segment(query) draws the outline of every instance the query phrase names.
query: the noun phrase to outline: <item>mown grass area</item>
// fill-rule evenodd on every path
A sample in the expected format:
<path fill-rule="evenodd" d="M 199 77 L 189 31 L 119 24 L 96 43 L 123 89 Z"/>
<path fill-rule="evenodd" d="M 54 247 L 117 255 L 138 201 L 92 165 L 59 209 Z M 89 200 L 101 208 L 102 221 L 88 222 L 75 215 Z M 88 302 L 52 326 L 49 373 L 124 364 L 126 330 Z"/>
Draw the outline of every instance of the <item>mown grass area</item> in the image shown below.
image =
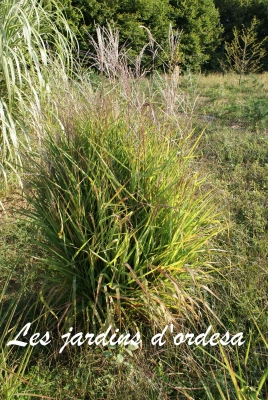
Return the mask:
<path fill-rule="evenodd" d="M 218 187 L 218 201 L 222 203 L 230 223 L 229 233 L 222 238 L 222 245 L 228 252 L 227 258 L 230 262 L 230 270 L 225 272 L 226 285 L 221 286 L 220 291 L 226 305 L 225 309 L 221 308 L 223 320 L 239 329 L 251 331 L 255 334 L 255 354 L 260 354 L 256 358 L 249 356 L 243 367 L 244 373 L 248 378 L 250 387 L 255 387 L 258 380 L 252 371 L 263 370 L 267 364 L 267 353 L 258 332 L 252 325 L 252 319 L 258 322 L 267 338 L 267 182 L 267 151 L 268 147 L 267 126 L 267 74 L 257 76 L 246 76 L 239 86 L 235 76 L 218 77 L 218 82 L 215 82 L 216 77 L 211 76 L 211 84 L 209 84 L 210 77 L 201 77 L 200 81 L 203 98 L 202 96 L 199 112 L 215 117 L 209 120 L 200 154 L 202 160 L 209 169 L 212 182 Z M 253 396 L 248 391 L 246 399 Z"/>
<path fill-rule="evenodd" d="M 134 76 L 123 58 L 112 57 L 114 49 L 109 48 L 108 77 L 76 68 L 76 73 L 62 62 L 51 65 L 49 56 L 43 73 L 39 62 L 25 75 L 19 71 L 20 79 L 12 81 L 14 94 L 3 101 L 1 149 L 0 258 L 1 277 L 0 298 L 0 335 L 1 355 L 0 394 L 2 399 L 37 398 L 62 399 L 263 399 L 267 398 L 267 336 L 268 332 L 267 227 L 268 142 L 267 131 L 267 74 L 243 77 L 241 85 L 236 75 L 180 75 L 178 69 L 169 75 Z M 62 336 L 73 327 L 73 333 L 104 332 L 109 325 L 123 333 L 140 333 L 143 344 L 107 346 L 67 345 L 61 353 Z M 175 333 L 204 333 L 210 324 L 212 332 L 244 333 L 245 343 L 241 346 L 200 346 L 173 343 L 170 325 Z M 49 332 L 51 342 L 23 347 L 6 346 L 29 321 L 30 332 L 19 338 L 28 342 L 32 334 Z M 168 326 L 164 346 L 151 345 L 151 338 Z M 48 80 L 40 89 L 35 71 Z M 18 98 L 24 99 L 14 111 L 13 102 Z M 63 55 L 54 52 L 54 60 Z M 26 89 L 27 97 L 18 95 Z M 0 89 L 5 94 L 5 84 Z"/>

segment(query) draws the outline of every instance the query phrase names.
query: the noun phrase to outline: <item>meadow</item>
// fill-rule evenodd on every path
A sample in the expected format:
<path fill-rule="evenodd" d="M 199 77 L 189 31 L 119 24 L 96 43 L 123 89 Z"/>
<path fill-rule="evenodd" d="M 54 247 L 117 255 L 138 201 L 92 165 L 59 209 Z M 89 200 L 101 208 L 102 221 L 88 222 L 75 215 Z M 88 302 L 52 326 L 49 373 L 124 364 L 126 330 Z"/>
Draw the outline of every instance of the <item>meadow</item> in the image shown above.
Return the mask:
<path fill-rule="evenodd" d="M 62 35 L 48 13 L 32 2 L 7 4 L 3 14 L 11 16 L 0 41 L 0 119 L 1 125 L 0 148 L 0 268 L 1 273 L 0 302 L 0 396 L 2 400 L 17 399 L 213 399 L 266 400 L 268 392 L 268 308 L 267 250 L 268 228 L 267 190 L 268 186 L 268 73 L 240 76 L 233 74 L 200 74 L 182 73 L 178 67 L 168 73 L 140 70 L 139 58 L 131 69 L 126 54 L 119 49 L 117 32 L 98 28 L 99 42 L 93 43 L 94 51 L 86 68 L 74 59 L 71 48 L 77 43 L 60 11 L 56 10 L 67 35 Z M 212 333 L 243 333 L 244 345 L 174 344 L 173 337 L 178 333 L 200 335 L 210 327 Z M 81 345 L 87 333 L 96 336 L 110 328 L 112 334 L 123 335 L 120 344 L 104 346 L 102 341 Z M 32 345 L 6 346 L 30 322 L 30 328 L 18 339 Z M 62 334 L 82 334 L 62 350 Z M 165 344 L 152 344 L 151 338 L 166 328 Z M 141 340 L 124 344 L 125 337 L 133 338 L 138 333 Z"/>

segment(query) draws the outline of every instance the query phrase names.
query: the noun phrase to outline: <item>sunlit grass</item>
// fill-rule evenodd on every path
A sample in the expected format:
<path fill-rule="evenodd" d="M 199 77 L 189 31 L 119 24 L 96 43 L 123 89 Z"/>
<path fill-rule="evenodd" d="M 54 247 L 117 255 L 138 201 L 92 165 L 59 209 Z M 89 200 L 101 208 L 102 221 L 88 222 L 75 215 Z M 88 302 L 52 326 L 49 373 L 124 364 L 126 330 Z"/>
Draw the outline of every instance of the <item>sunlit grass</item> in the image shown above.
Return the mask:
<path fill-rule="evenodd" d="M 12 0 L 3 0 L 0 5 L 0 23 L 1 27 L 0 36 L 0 119 L 1 126 L 0 147 L 0 167 L 5 184 L 7 185 L 6 170 L 13 170 L 19 175 L 23 162 L 21 154 L 22 145 L 28 148 L 43 136 L 38 123 L 43 112 L 43 108 L 49 101 L 51 92 L 54 88 L 51 81 L 56 75 L 63 77 L 71 73 L 73 63 L 71 49 L 74 43 L 74 39 L 66 21 L 56 3 L 53 2 L 53 12 L 48 12 L 35 0 L 24 0 L 20 1 Z M 59 27 L 65 31 L 65 36 L 60 32 Z M 51 103 L 51 113 L 53 113 L 53 108 Z"/>
<path fill-rule="evenodd" d="M 206 276 L 206 266 L 209 270 L 209 259 L 205 256 L 209 251 L 209 240 L 221 230 L 219 221 L 213 208 L 212 194 L 201 194 L 202 181 L 191 167 L 192 149 L 187 148 L 187 139 L 172 144 L 168 138 L 164 138 L 150 129 L 141 132 L 139 141 L 122 120 L 106 127 L 87 119 L 78 123 L 68 137 L 47 140 L 46 151 L 41 168 L 37 165 L 36 173 L 28 183 L 32 188 L 27 197 L 31 205 L 29 214 L 40 227 L 47 241 L 46 247 L 51 254 L 50 264 L 53 272 L 53 281 L 57 282 L 57 291 L 67 290 L 75 308 L 83 306 L 92 317 L 88 321 L 91 325 L 95 319 L 102 324 L 114 317 L 122 324 L 121 317 L 131 320 L 133 314 L 159 325 L 175 320 L 175 316 L 183 313 L 186 318 L 195 314 L 199 299 L 191 288 Z"/>

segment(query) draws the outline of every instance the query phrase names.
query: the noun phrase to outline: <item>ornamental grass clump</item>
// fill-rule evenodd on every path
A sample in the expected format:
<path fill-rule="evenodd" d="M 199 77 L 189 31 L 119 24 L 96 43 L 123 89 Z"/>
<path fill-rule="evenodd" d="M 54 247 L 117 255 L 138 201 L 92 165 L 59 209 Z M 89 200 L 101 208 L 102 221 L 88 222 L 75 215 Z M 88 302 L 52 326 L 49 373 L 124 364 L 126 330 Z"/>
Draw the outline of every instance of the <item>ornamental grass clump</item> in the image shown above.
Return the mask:
<path fill-rule="evenodd" d="M 55 91 L 54 83 L 55 77 L 66 80 L 66 76 L 71 74 L 73 65 L 72 48 L 75 43 L 75 39 L 69 28 L 66 20 L 56 3 L 52 0 L 53 11 L 48 11 L 36 0 L 2 0 L 0 4 L 0 170 L 7 184 L 6 172 L 11 169 L 19 174 L 23 162 L 21 154 L 21 148 L 31 148 L 42 135 L 42 129 L 40 129 L 40 121 L 44 113 L 52 118 L 55 111 L 51 99 L 51 94 Z"/>
<path fill-rule="evenodd" d="M 53 284 L 47 297 L 43 294 L 46 305 L 52 308 L 64 293 L 70 296 L 64 315 L 71 319 L 83 309 L 89 323 L 100 324 L 116 321 L 121 323 L 144 321 L 150 324 L 162 326 L 168 322 L 175 322 L 176 317 L 198 315 L 198 301 L 200 293 L 196 289 L 199 282 L 203 284 L 209 268 L 209 241 L 221 228 L 215 212 L 211 193 L 201 194 L 202 183 L 191 162 L 193 149 L 187 150 L 187 140 L 172 141 L 147 127 L 134 134 L 123 120 L 105 124 L 89 119 L 72 125 L 72 131 L 63 135 L 50 137 L 46 142 L 46 151 L 28 183 L 32 189 L 27 195 L 31 205 L 29 213 L 42 230 L 46 242 L 42 243 L 48 250 L 52 275 L 48 271 L 45 278 L 51 277 Z"/>

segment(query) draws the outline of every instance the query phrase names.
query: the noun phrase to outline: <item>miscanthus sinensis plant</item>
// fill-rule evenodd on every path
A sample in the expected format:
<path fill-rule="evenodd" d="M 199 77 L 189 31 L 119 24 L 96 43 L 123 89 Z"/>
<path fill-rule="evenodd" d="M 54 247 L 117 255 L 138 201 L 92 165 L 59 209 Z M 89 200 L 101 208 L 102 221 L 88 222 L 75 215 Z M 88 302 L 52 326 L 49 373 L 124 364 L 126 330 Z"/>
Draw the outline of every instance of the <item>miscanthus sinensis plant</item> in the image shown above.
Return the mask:
<path fill-rule="evenodd" d="M 2 0 L 0 4 L 0 169 L 5 182 L 7 170 L 13 169 L 17 174 L 22 166 L 21 145 L 29 148 L 41 136 L 43 127 L 40 122 L 44 113 L 53 115 L 54 109 L 51 101 L 48 107 L 50 93 L 55 89 L 55 77 L 65 80 L 66 74 L 71 71 L 73 62 L 71 48 L 74 43 L 74 38 L 65 19 L 56 3 L 53 2 L 53 12 L 49 12 L 41 6 L 40 2 L 36 0 Z M 65 32 L 64 36 L 61 31 Z"/>
<path fill-rule="evenodd" d="M 193 149 L 188 148 L 188 139 L 173 141 L 145 125 L 138 133 L 133 131 L 123 118 L 105 122 L 81 116 L 64 135 L 52 136 L 46 140 L 41 164 L 36 164 L 36 174 L 32 175 L 29 184 L 32 189 L 27 195 L 31 204 L 29 215 L 42 230 L 45 240 L 42 244 L 48 251 L 52 282 L 49 286 L 50 293 L 45 300 L 52 310 L 60 298 L 67 303 L 63 314 L 71 324 L 75 315 L 83 310 L 88 324 L 101 324 L 116 321 L 121 324 L 136 321 L 145 321 L 153 326 L 175 321 L 182 314 L 190 319 L 198 315 L 198 302 L 200 298 L 197 286 L 206 281 L 206 272 L 211 269 L 208 253 L 210 240 L 221 228 L 214 206 L 211 193 L 202 194 L 202 181 L 191 163 Z"/>
<path fill-rule="evenodd" d="M 29 31 L 29 38 L 36 37 L 36 44 L 31 44 L 32 56 L 22 50 L 20 63 L 16 63 L 14 90 L 6 100 L 8 113 L 12 111 L 12 98 L 21 98 L 21 112 L 9 115 L 14 124 L 14 139 L 18 138 L 18 125 L 26 134 L 34 132 L 42 139 L 42 147 L 33 156 L 33 164 L 27 159 L 30 174 L 25 187 L 30 205 L 29 215 L 41 229 L 44 240 L 40 243 L 46 247 L 51 271 L 46 273 L 45 280 L 51 277 L 54 283 L 42 297 L 46 307 L 51 307 L 51 315 L 57 316 L 52 309 L 60 299 L 67 305 L 63 315 L 72 323 L 74 316 L 82 310 L 88 323 L 99 324 L 116 320 L 122 324 L 128 321 L 144 321 L 162 326 L 167 322 L 175 322 L 177 316 L 199 317 L 198 304 L 200 296 L 196 285 L 206 282 L 207 270 L 212 266 L 208 263 L 209 241 L 221 228 L 215 212 L 211 193 L 202 194 L 202 181 L 191 162 L 193 148 L 189 148 L 189 136 L 178 134 L 176 123 L 170 123 L 169 114 L 178 121 L 177 115 L 181 102 L 181 96 L 176 97 L 177 79 L 171 95 L 160 95 L 166 90 L 157 90 L 159 98 L 155 101 L 154 91 L 147 93 L 141 89 L 143 84 L 141 76 L 135 77 L 127 65 L 122 61 L 119 75 L 103 77 L 100 85 L 95 91 L 82 76 L 73 81 L 66 78 L 72 61 L 69 42 L 64 40 L 46 12 L 33 1 L 24 3 L 26 8 L 30 4 L 44 16 L 35 32 L 34 20 Z M 5 163 L 13 156 L 19 158 L 18 141 L 10 147 L 10 130 L 3 137 Z M 55 31 L 54 45 L 40 33 L 47 22 Z M 23 17 L 30 15 L 31 7 Z M 30 116 L 29 121 L 25 117 L 25 112 Z M 169 85 L 166 79 L 163 88 Z M 19 93 L 21 80 L 23 89 Z"/>

